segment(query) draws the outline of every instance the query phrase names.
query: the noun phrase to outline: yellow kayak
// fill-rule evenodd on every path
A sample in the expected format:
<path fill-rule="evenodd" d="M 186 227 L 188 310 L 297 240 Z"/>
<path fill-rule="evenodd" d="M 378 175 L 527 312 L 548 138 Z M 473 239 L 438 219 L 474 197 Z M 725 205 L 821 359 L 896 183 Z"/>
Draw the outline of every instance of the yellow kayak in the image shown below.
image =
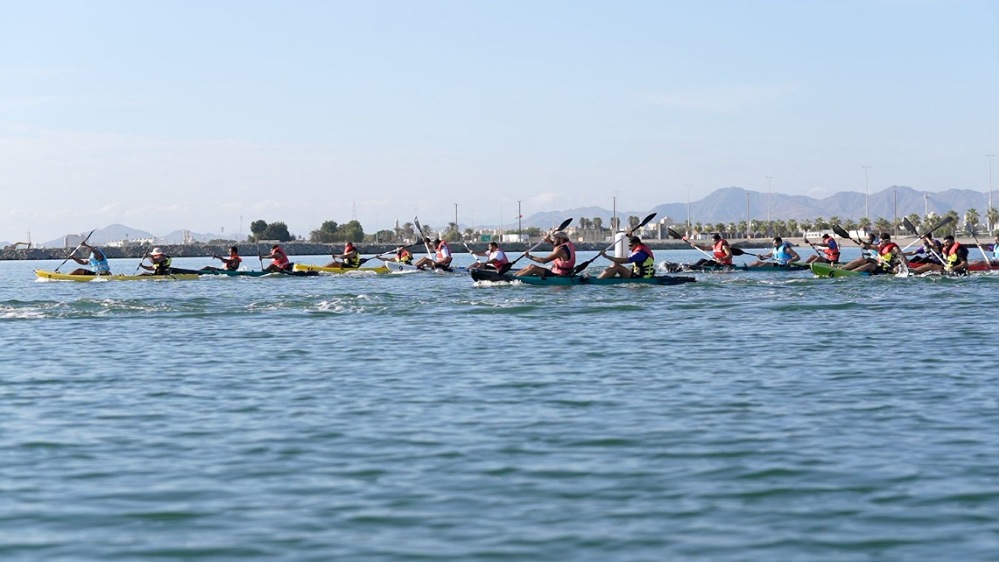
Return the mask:
<path fill-rule="evenodd" d="M 377 267 L 345 268 L 335 267 L 327 267 L 309 264 L 294 263 L 293 268 L 294 271 L 312 271 L 337 274 L 344 273 L 363 273 L 384 274 L 389 273 L 389 269 L 384 265 Z"/>
<path fill-rule="evenodd" d="M 121 274 L 96 276 L 94 275 L 74 275 L 42 270 L 35 270 L 36 276 L 41 279 L 52 280 L 86 282 L 97 281 L 101 282 L 108 281 L 167 281 L 194 280 L 200 277 L 196 274 L 151 275 L 129 275 Z"/>

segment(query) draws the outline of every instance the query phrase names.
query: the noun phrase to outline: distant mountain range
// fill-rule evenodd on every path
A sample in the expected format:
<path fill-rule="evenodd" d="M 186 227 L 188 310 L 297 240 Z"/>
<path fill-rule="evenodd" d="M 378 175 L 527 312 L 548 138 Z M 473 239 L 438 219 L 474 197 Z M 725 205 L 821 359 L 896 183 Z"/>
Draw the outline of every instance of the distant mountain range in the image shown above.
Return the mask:
<path fill-rule="evenodd" d="M 965 189 L 952 189 L 941 192 L 928 193 L 905 186 L 894 186 L 871 194 L 866 198 L 870 213 L 865 213 L 865 193 L 841 192 L 823 199 L 774 193 L 770 194 L 733 187 L 718 189 L 702 199 L 688 204 L 691 223 L 739 222 L 746 219 L 747 214 L 753 219 L 767 219 L 769 198 L 769 215 L 773 220 L 831 218 L 858 220 L 867 214 L 873 222 L 882 217 L 890 220 L 894 219 L 897 204 L 897 217 L 903 217 L 914 213 L 923 217 L 928 211 L 941 215 L 953 210 L 961 217 L 969 209 L 975 208 L 983 218 L 988 207 L 988 193 Z M 162 236 L 118 224 L 114 224 L 95 231 L 90 241 L 99 245 L 122 240 L 153 239 L 155 244 L 181 244 L 184 239 L 184 230 L 177 230 Z M 584 207 L 573 209 L 536 213 L 524 218 L 522 224 L 526 227 L 552 228 L 568 217 L 573 217 L 577 226 L 579 218 L 600 218 L 607 227 L 614 212 L 600 207 Z M 618 210 L 617 215 L 625 225 L 628 216 L 643 218 L 651 212 L 656 212 L 656 222 L 668 217 L 677 224 L 687 221 L 688 203 L 665 203 L 648 210 L 636 211 Z M 218 234 L 188 232 L 193 241 L 204 242 L 227 237 Z M 36 246 L 52 248 L 64 246 L 64 240 L 60 238 Z"/>
<path fill-rule="evenodd" d="M 772 193 L 769 198 L 769 215 L 773 220 L 831 218 L 858 220 L 866 215 L 874 222 L 879 218 L 894 219 L 896 211 L 899 218 L 915 213 L 921 217 L 930 212 L 942 215 L 954 209 L 960 217 L 969 209 L 975 208 L 983 218 L 988 208 L 989 193 L 963 189 L 952 189 L 941 192 L 928 193 L 905 186 L 893 186 L 887 189 L 871 193 L 866 198 L 869 211 L 865 213 L 865 193 L 843 192 L 821 199 Z M 692 201 L 689 206 L 691 223 L 728 223 L 746 220 L 748 214 L 751 219 L 766 219 L 768 215 L 768 194 L 736 187 L 730 187 L 717 190 L 699 201 Z M 547 228 L 558 224 L 567 217 L 582 218 L 601 218 L 605 226 L 609 225 L 613 212 L 599 207 L 585 207 L 558 211 L 537 213 L 523 219 L 524 226 Z M 688 203 L 667 203 L 642 211 L 618 211 L 618 216 L 625 225 L 628 216 L 644 217 L 651 212 L 657 213 L 655 221 L 668 217 L 678 224 L 687 221 Z M 996 193 L 993 197 L 993 206 L 997 205 Z"/>
<path fill-rule="evenodd" d="M 104 228 L 96 229 L 91 236 L 90 242 L 96 245 L 105 245 L 111 242 L 126 240 L 152 239 L 154 244 L 181 244 L 184 240 L 184 230 L 177 230 L 161 236 L 155 235 L 145 231 L 118 224 L 113 224 Z M 207 233 L 197 233 L 188 231 L 188 235 L 192 240 L 200 242 L 207 242 L 211 240 L 221 239 L 226 237 L 217 234 Z M 64 237 L 36 245 L 40 247 L 55 248 L 64 247 Z M 78 233 L 84 235 L 88 233 Z"/>

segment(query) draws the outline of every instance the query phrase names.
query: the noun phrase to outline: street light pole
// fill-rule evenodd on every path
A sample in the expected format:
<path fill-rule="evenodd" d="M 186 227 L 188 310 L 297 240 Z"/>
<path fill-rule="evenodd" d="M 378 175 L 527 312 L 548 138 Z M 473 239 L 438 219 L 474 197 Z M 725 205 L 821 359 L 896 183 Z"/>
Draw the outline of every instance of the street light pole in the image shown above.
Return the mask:
<path fill-rule="evenodd" d="M 768 189 L 767 212 L 767 229 L 768 237 L 773 235 L 771 225 L 772 225 L 771 208 L 772 194 L 771 181 L 773 178 L 773 176 L 765 176 L 768 181 Z"/>
<path fill-rule="evenodd" d="M 522 219 L 521 202 L 522 201 L 518 200 L 518 236 L 522 236 Z"/>
<path fill-rule="evenodd" d="M 989 217 L 992 207 L 993 209 L 992 188 L 992 159 L 994 155 L 990 154 L 985 155 L 989 160 L 989 199 L 988 208 L 986 212 L 986 220 L 989 227 L 989 234 L 992 234 L 993 225 Z"/>
<path fill-rule="evenodd" d="M 455 232 L 460 234 L 460 230 L 458 224 L 458 203 L 454 203 L 455 209 Z"/>
<path fill-rule="evenodd" d="M 612 214 L 611 226 L 615 234 L 619 229 L 617 225 L 616 204 L 616 195 L 612 196 L 613 201 L 612 208 L 613 209 Z"/>
<path fill-rule="evenodd" d="M 868 172 L 871 166 L 864 166 L 862 167 L 865 171 L 865 219 L 869 220 L 869 189 Z"/>
<path fill-rule="evenodd" d="M 692 233 L 690 231 L 691 217 L 691 195 L 690 197 L 691 189 L 691 184 L 686 184 L 688 195 L 687 214 L 686 227 L 685 232 L 688 236 Z"/>

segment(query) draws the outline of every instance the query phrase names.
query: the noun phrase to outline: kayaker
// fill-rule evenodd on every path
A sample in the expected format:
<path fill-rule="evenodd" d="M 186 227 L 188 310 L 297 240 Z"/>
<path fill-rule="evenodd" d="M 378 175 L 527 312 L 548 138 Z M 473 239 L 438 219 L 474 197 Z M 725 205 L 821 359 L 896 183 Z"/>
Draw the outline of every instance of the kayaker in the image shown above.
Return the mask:
<path fill-rule="evenodd" d="M 106 256 L 103 251 L 84 242 L 80 246 L 87 248 L 90 252 L 88 260 L 83 260 L 72 255 L 69 257 L 79 264 L 84 265 L 88 265 L 91 269 L 81 268 L 73 270 L 69 275 L 111 275 L 109 264 Z"/>
<path fill-rule="evenodd" d="M 757 254 L 758 261 L 748 264 L 749 267 L 757 267 L 775 264 L 779 266 L 787 266 L 792 263 L 799 261 L 800 257 L 789 242 L 784 242 L 780 236 L 773 239 L 773 249 L 770 255 L 761 254 Z"/>
<path fill-rule="evenodd" d="M 170 267 L 173 259 L 169 256 L 165 255 L 159 247 L 155 247 L 148 256 L 151 263 L 152 264 L 148 266 L 141 262 L 139 264 L 141 268 L 152 273 L 142 275 L 166 275 L 170 274 Z"/>
<path fill-rule="evenodd" d="M 967 274 L 969 250 L 954 239 L 956 238 L 952 235 L 946 235 L 943 240 L 941 256 L 944 261 L 943 265 L 935 263 L 926 263 L 909 271 L 912 273 L 923 273 L 931 271 L 942 271 L 955 274 Z"/>
<path fill-rule="evenodd" d="M 822 248 L 825 255 L 821 256 L 817 254 L 809 257 L 805 263 L 811 263 L 816 262 L 821 263 L 836 264 L 839 262 L 840 254 L 838 243 L 830 234 L 824 233 L 822 237 L 822 242 L 811 245 L 816 248 Z M 809 243 L 806 237 L 805 242 Z"/>
<path fill-rule="evenodd" d="M 413 254 L 409 251 L 407 247 L 400 246 L 395 251 L 394 257 L 387 257 L 377 256 L 383 261 L 389 261 L 407 264 L 411 264 L 413 260 Z"/>
<path fill-rule="evenodd" d="M 231 246 L 229 250 L 229 256 L 225 257 L 216 255 L 213 256 L 214 259 L 220 259 L 223 263 L 223 268 L 219 268 L 211 266 L 206 266 L 202 268 L 202 271 L 236 271 L 240 268 L 242 260 L 238 253 L 238 246 Z"/>
<path fill-rule="evenodd" d="M 857 258 L 843 265 L 841 269 L 848 270 L 853 270 L 858 268 L 867 264 L 878 264 L 876 245 L 877 236 L 873 233 L 868 233 L 866 242 L 860 240 L 861 255 Z"/>
<path fill-rule="evenodd" d="M 995 237 L 993 248 L 993 255 L 991 259 L 991 265 L 999 265 L 999 233 Z"/>
<path fill-rule="evenodd" d="M 897 244 L 892 241 L 889 233 L 883 232 L 880 236 L 880 242 L 877 248 L 878 260 L 873 263 L 865 263 L 853 270 L 859 272 L 866 271 L 872 274 L 900 273 L 899 272 L 903 264 L 907 264 L 907 260 L 905 254 Z"/>
<path fill-rule="evenodd" d="M 654 255 L 651 249 L 641 241 L 639 236 L 631 236 L 628 242 L 630 254 L 626 257 L 607 256 L 605 248 L 598 254 L 614 263 L 603 270 L 597 278 L 604 279 L 619 276 L 623 278 L 650 278 L 655 276 L 655 268 Z M 631 264 L 630 268 L 624 264 Z"/>
<path fill-rule="evenodd" d="M 477 261 L 469 266 L 469 269 L 478 268 L 490 269 L 500 271 L 510 262 L 506 254 L 499 246 L 498 242 L 492 241 L 488 244 L 488 252 L 478 252 L 469 249 L 470 253 L 475 256 L 482 256 L 487 257 L 487 261 L 481 262 Z"/>
<path fill-rule="evenodd" d="M 554 246 L 553 250 L 548 256 L 542 257 L 534 256 L 526 251 L 523 256 L 538 263 L 552 263 L 551 269 L 532 264 L 522 269 L 514 275 L 519 276 L 556 276 L 567 277 L 572 275 L 576 260 L 576 249 L 566 233 L 561 231 L 557 231 L 546 236 L 544 240 Z"/>
<path fill-rule="evenodd" d="M 688 242 L 692 247 L 704 250 L 711 250 L 713 254 L 714 259 L 710 259 L 702 258 L 693 264 L 692 268 L 719 266 L 728 267 L 732 266 L 733 262 L 733 254 L 729 242 L 718 233 L 712 235 L 713 244 L 710 246 L 698 245 L 688 240 L 687 236 L 683 236 L 682 239 Z"/>
<path fill-rule="evenodd" d="M 345 242 L 343 253 L 338 255 L 333 255 L 333 260 L 329 263 L 322 267 L 345 268 L 357 268 L 361 265 L 359 253 L 357 249 L 351 241 Z"/>
<path fill-rule="evenodd" d="M 906 253 L 910 265 L 914 264 L 918 265 L 930 263 L 936 264 L 940 264 L 939 258 L 935 257 L 942 253 L 942 245 L 940 241 L 932 238 L 932 235 L 928 234 L 923 237 L 923 244 L 915 251 Z"/>
<path fill-rule="evenodd" d="M 435 249 L 435 257 L 433 258 L 426 256 L 414 263 L 414 266 L 420 269 L 424 269 L 429 266 L 433 269 L 440 269 L 446 271 L 451 271 L 451 264 L 453 257 L 449 246 L 447 242 L 436 237 L 433 241 L 433 245 Z M 425 244 L 430 245 L 429 237 L 425 241 Z"/>
<path fill-rule="evenodd" d="M 272 272 L 291 271 L 293 266 L 286 253 L 280 245 L 276 244 L 273 245 L 270 253 L 262 258 L 273 260 L 272 263 L 263 271 Z"/>

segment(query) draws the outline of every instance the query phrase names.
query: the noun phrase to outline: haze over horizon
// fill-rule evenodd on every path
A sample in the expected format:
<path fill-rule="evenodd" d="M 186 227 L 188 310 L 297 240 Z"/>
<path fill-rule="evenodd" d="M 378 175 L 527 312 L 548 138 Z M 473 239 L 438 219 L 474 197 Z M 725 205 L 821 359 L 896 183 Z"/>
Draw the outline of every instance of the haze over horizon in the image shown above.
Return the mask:
<path fill-rule="evenodd" d="M 456 203 L 461 224 L 515 223 L 519 203 L 523 214 L 591 206 L 638 209 L 702 198 L 723 187 L 823 198 L 841 191 L 876 192 L 897 184 L 932 193 L 954 188 L 988 192 L 999 117 L 993 93 L 999 90 L 994 65 L 999 49 L 993 37 L 999 4 L 977 0 L 850 0 L 839 2 L 658 2 L 436 3 L 305 1 L 285 5 L 259 1 L 88 2 L 44 1 L 28 3 L 5 1 L 0 37 L 0 179 L 4 200 L 0 240 L 47 240 L 116 223 L 163 233 L 182 228 L 198 232 L 248 232 L 251 220 L 285 221 L 293 233 L 306 235 L 326 220 L 346 222 L 356 217 L 369 232 L 413 219 L 437 225 L 454 221 Z"/>

